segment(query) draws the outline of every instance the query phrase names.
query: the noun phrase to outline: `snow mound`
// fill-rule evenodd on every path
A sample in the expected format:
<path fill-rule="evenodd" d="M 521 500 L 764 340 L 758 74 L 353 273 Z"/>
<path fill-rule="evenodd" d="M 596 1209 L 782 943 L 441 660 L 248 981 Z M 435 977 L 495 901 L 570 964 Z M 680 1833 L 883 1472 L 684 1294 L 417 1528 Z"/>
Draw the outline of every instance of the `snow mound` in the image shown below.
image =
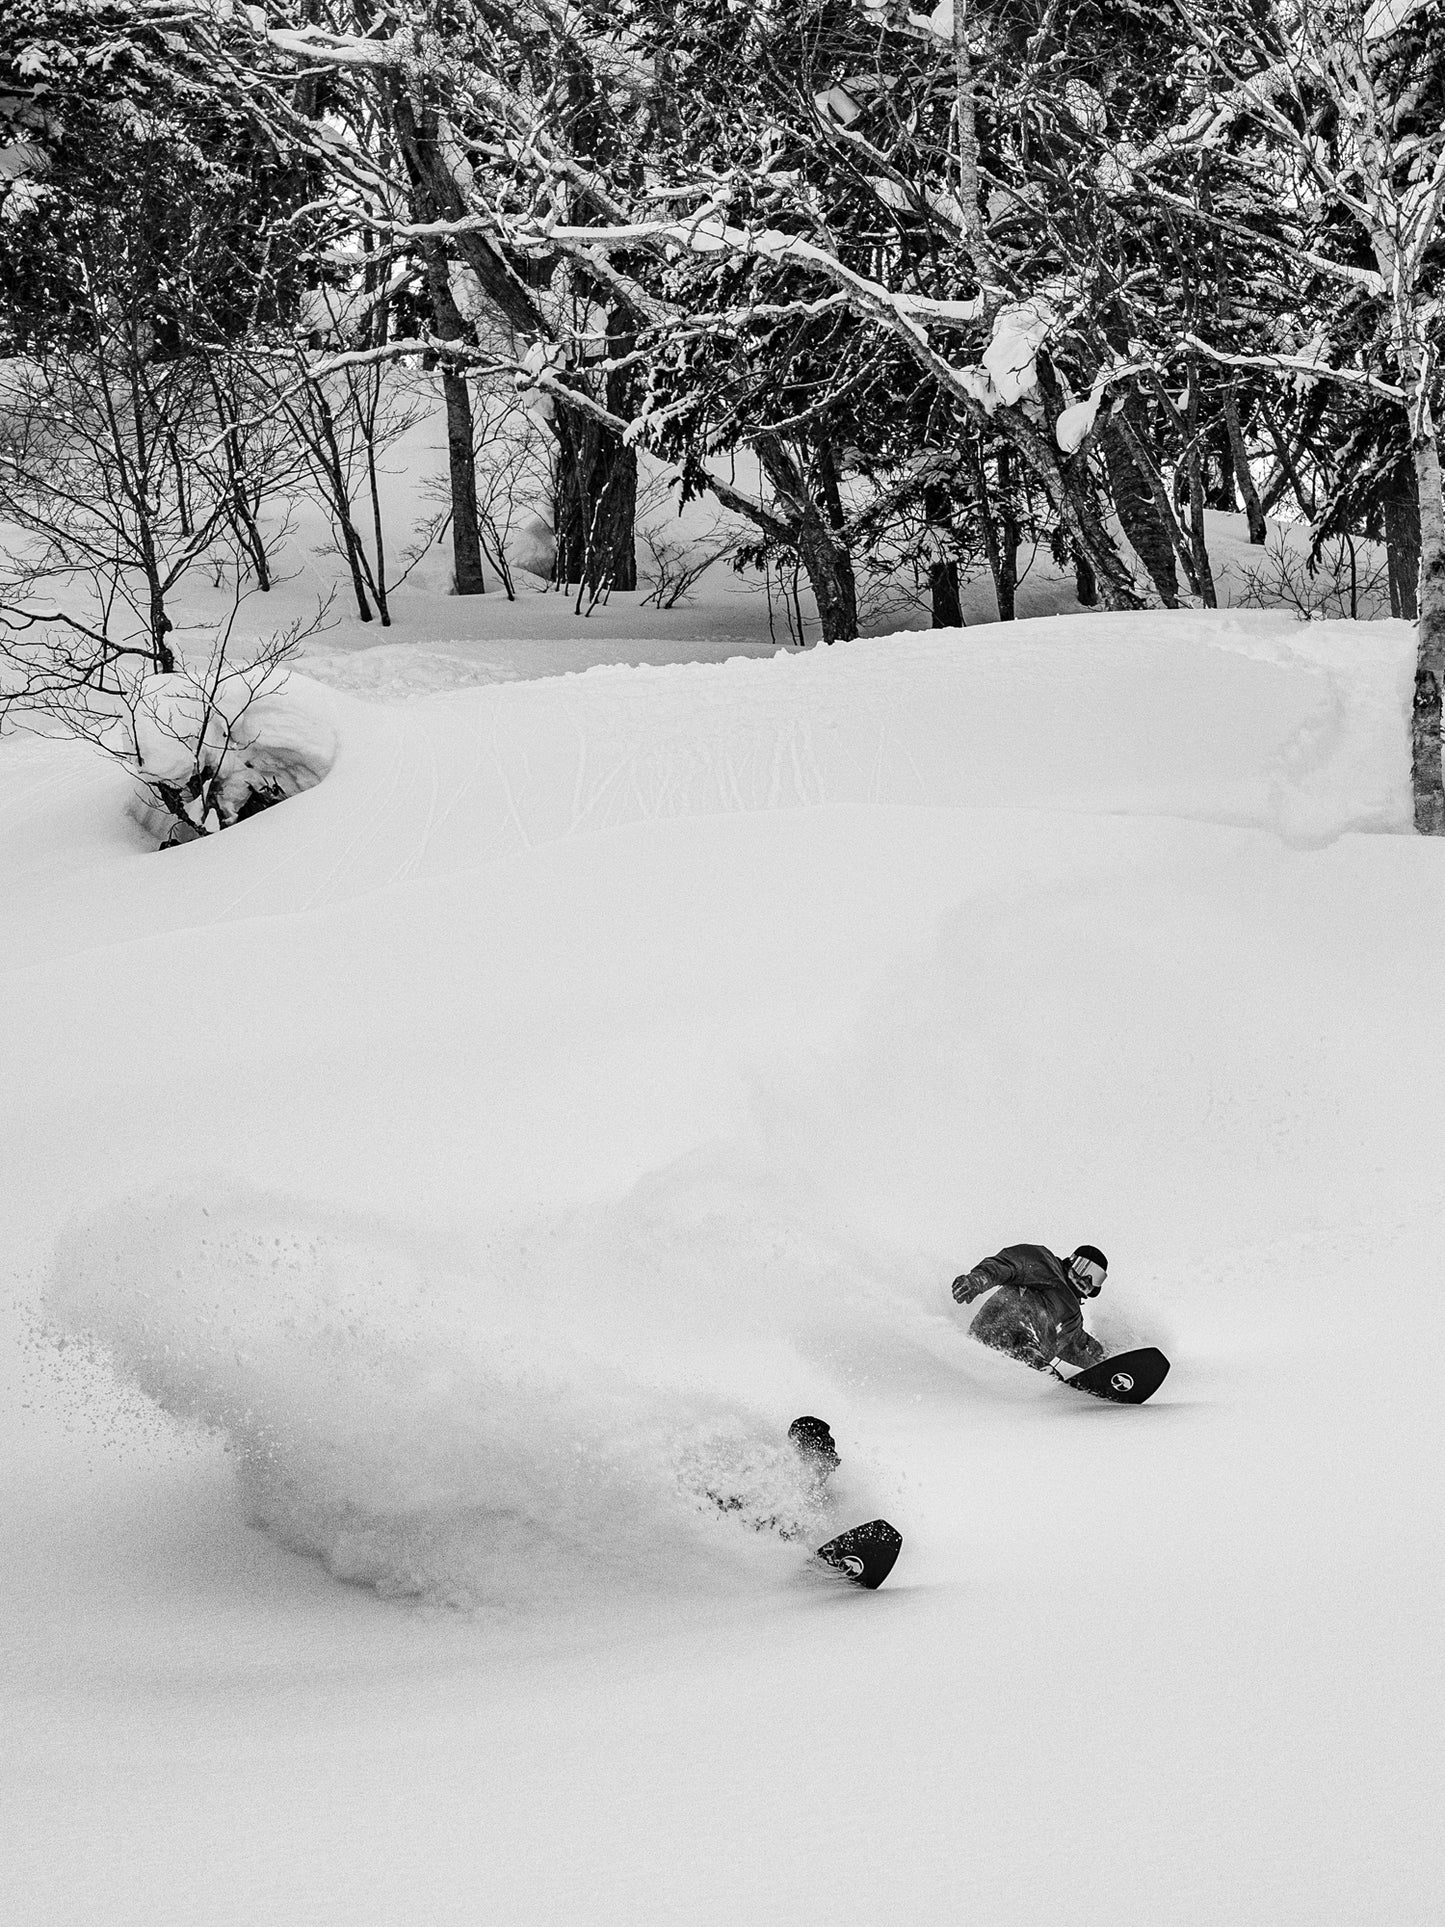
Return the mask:
<path fill-rule="evenodd" d="M 520 672 L 505 664 L 413 644 L 391 643 L 353 651 L 312 652 L 305 657 L 305 674 L 322 684 L 375 701 L 388 701 L 515 680 Z"/>
<path fill-rule="evenodd" d="M 1389 833 L 1401 829 L 1400 793 L 1407 776 L 1407 735 L 1402 723 L 1409 710 L 1413 682 L 1410 652 L 1399 644 L 1402 624 L 1296 623 L 1280 640 L 1282 661 L 1309 666 L 1319 691 L 1317 704 L 1281 748 L 1275 766 L 1275 824 L 1284 841 L 1299 848 L 1321 847 L 1350 830 Z"/>

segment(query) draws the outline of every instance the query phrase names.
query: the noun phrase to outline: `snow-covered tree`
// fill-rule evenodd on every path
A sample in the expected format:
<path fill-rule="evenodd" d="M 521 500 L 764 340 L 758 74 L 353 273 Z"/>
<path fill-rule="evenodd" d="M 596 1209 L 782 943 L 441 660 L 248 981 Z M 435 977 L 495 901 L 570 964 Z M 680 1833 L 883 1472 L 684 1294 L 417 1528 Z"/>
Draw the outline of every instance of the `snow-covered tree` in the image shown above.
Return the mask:
<path fill-rule="evenodd" d="M 967 35 L 941 16 L 919 23 L 819 0 L 751 12 L 710 0 L 680 8 L 490 8 L 468 1 L 436 13 L 388 16 L 384 30 L 363 31 L 344 18 L 268 16 L 263 34 L 248 15 L 220 38 L 220 52 L 276 127 L 320 153 L 328 136 L 337 165 L 375 180 L 386 159 L 299 124 L 293 100 L 303 74 L 340 74 L 383 101 L 424 220 L 383 222 L 389 244 L 443 245 L 483 304 L 511 328 L 521 376 L 549 407 L 573 476 L 597 472 L 583 487 L 588 532 L 605 530 L 632 445 L 665 434 L 690 404 L 665 377 L 710 346 L 744 343 L 770 306 L 846 315 L 855 356 L 886 355 L 1011 455 L 1107 604 L 1132 606 L 1137 593 L 1104 523 L 1096 470 L 1080 454 L 1109 373 L 1092 367 L 1088 394 L 1070 386 L 1070 300 L 1056 256 L 1018 228 L 1015 245 L 1003 249 L 979 198 L 978 96 Z M 819 457 L 766 439 L 779 422 L 758 421 L 772 499 L 756 505 L 782 537 L 810 540 L 837 520 L 808 479 Z M 837 578 L 840 634 L 848 627 L 836 526 L 812 548 Z M 703 294 L 720 261 L 735 272 L 711 302 Z M 1007 42 L 995 23 L 982 23 L 991 44 Z M 495 342 L 472 347 L 497 363 Z"/>
<path fill-rule="evenodd" d="M 541 191 L 564 198 L 569 222 L 593 219 L 592 178 L 635 165 L 630 94 L 600 57 L 607 45 L 582 10 L 455 0 L 450 5 L 406 4 L 363 24 L 345 4 L 255 10 L 191 23 L 187 32 L 210 48 L 218 77 L 278 143 L 305 153 L 330 173 L 336 215 L 369 229 L 394 257 L 411 251 L 432 304 L 424 336 L 396 338 L 384 346 L 392 354 L 423 352 L 443 365 L 456 477 L 455 519 L 472 523 L 461 472 L 469 442 L 464 369 L 513 367 L 523 384 L 548 391 L 545 410 L 557 445 L 559 568 L 599 589 L 635 583 L 632 524 L 635 477 L 627 340 L 637 320 L 611 280 L 582 254 L 518 248 L 496 211 L 521 194 L 528 208 Z M 319 117 L 303 94 L 323 77 L 330 107 Z"/>
<path fill-rule="evenodd" d="M 1393 409 L 1412 460 L 1420 530 L 1417 660 L 1410 750 L 1417 829 L 1445 835 L 1445 791 L 1441 767 L 1441 691 L 1445 673 L 1445 520 L 1439 439 L 1442 263 L 1445 259 L 1445 21 L 1438 6 L 1408 0 L 1180 0 L 1180 14 L 1192 35 L 1196 76 L 1191 111 L 1146 149 L 1116 151 L 1112 160 L 1143 193 L 1273 256 L 1281 295 L 1270 347 L 1242 345 L 1229 325 L 1198 329 L 1181 344 L 1222 366 L 1346 388 Z M 1230 186 L 1227 203 L 1211 210 L 1182 195 L 1167 176 L 1179 154 L 1211 157 Z"/>
<path fill-rule="evenodd" d="M 202 834 L 299 785 L 260 751 L 254 702 L 275 684 L 302 624 L 235 653 L 229 623 L 201 638 L 183 634 L 174 614 L 176 590 L 202 562 L 230 570 L 238 603 L 247 575 L 264 591 L 278 519 L 262 512 L 296 480 L 296 453 L 251 359 L 256 340 L 296 306 L 300 249 L 291 216 L 308 185 L 249 131 L 181 37 L 168 32 L 175 10 L 117 0 L 93 6 L 25 0 L 0 26 L 0 50 L 9 122 L 32 137 L 8 144 L 0 196 L 0 651 L 0 709 L 7 719 L 63 728 L 117 757 L 141 779 L 176 834 Z"/>

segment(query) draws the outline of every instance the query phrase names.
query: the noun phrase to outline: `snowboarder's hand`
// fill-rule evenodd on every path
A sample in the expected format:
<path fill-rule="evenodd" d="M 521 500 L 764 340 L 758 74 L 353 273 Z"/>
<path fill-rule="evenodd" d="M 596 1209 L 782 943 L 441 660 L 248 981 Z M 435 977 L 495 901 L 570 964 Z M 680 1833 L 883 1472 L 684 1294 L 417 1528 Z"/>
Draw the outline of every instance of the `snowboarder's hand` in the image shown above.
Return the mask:
<path fill-rule="evenodd" d="M 989 1282 L 986 1276 L 975 1270 L 960 1275 L 953 1281 L 952 1294 L 955 1301 L 960 1304 L 967 1303 L 987 1289 Z"/>

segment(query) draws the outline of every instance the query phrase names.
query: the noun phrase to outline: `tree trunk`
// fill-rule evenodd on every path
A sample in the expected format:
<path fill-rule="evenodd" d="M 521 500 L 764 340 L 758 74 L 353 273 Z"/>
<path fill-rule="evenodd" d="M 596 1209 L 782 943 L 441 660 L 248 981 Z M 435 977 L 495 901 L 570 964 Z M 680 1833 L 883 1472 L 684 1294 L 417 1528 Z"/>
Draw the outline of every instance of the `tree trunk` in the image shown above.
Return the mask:
<path fill-rule="evenodd" d="M 1412 467 L 1403 463 L 1393 472 L 1383 503 L 1383 514 L 1391 611 L 1393 616 L 1415 621 L 1419 615 L 1418 587 L 1421 553 L 1421 522 L 1417 485 Z"/>
<path fill-rule="evenodd" d="M 954 533 L 947 491 L 935 484 L 925 489 L 923 499 L 924 513 L 929 526 L 939 532 L 940 549 L 929 565 L 931 626 L 936 629 L 963 627 L 964 621 L 961 603 L 958 564 L 954 557 L 942 552 L 942 543 Z"/>
<path fill-rule="evenodd" d="M 1236 486 L 1238 470 L 1227 417 L 1221 416 L 1212 424 L 1205 443 L 1206 467 L 1206 506 L 1228 513 L 1237 513 L 1239 508 Z"/>
<path fill-rule="evenodd" d="M 186 472 L 174 430 L 167 429 L 166 434 L 167 447 L 175 478 L 176 497 L 181 535 L 189 537 L 193 532 L 190 500 L 186 484 Z"/>
<path fill-rule="evenodd" d="M 370 622 L 373 618 L 366 594 L 366 578 L 371 574 L 352 515 L 345 469 L 341 457 L 332 408 L 318 382 L 308 380 L 307 395 L 317 425 L 311 443 L 326 476 L 333 520 L 341 536 L 361 622 Z"/>
<path fill-rule="evenodd" d="M 1414 826 L 1420 835 L 1445 836 L 1445 772 L 1442 768 L 1442 685 L 1445 681 L 1445 518 L 1439 442 L 1431 395 L 1432 360 L 1425 336 L 1427 311 L 1421 290 L 1397 274 L 1392 239 L 1372 236 L 1378 265 L 1395 282 L 1394 336 L 1408 416 L 1419 519 L 1419 570 L 1416 668 L 1411 717 L 1411 774 Z"/>
<path fill-rule="evenodd" d="M 1130 571 L 1109 533 L 1102 505 L 1092 479 L 1085 445 L 1061 461 L 1056 436 L 1056 423 L 1065 403 L 1064 393 L 1047 350 L 1041 349 L 1035 359 L 1046 424 L 1042 435 L 1012 409 L 998 410 L 994 423 L 1006 433 L 1037 478 L 1060 517 L 1060 533 L 1072 555 L 1082 559 L 1084 567 L 1080 580 L 1084 589 L 1093 588 L 1092 607 L 1102 600 L 1110 610 L 1138 609 L 1142 604 Z"/>
<path fill-rule="evenodd" d="M 1192 544 L 1181 527 L 1176 508 L 1162 474 L 1140 437 L 1144 427 L 1142 420 L 1137 434 L 1127 411 L 1114 419 L 1135 468 L 1146 480 L 1157 517 L 1158 527 L 1168 535 L 1179 563 L 1182 567 L 1191 593 L 1199 594 L 1199 587 Z"/>
<path fill-rule="evenodd" d="M 1190 539 L 1203 603 L 1206 608 L 1217 608 L 1217 595 L 1208 551 L 1204 513 L 1205 508 L 1201 452 L 1196 446 L 1191 452 L 1188 464 L 1188 487 L 1190 522 Z"/>
<path fill-rule="evenodd" d="M 444 363 L 441 372 L 447 431 L 455 594 L 460 596 L 485 593 L 477 506 L 473 418 L 469 388 L 464 375 Z"/>
<path fill-rule="evenodd" d="M 846 521 L 842 503 L 838 468 L 833 444 L 825 440 L 817 445 L 813 465 L 826 525 L 827 555 L 818 557 L 835 629 L 829 634 L 829 619 L 823 617 L 823 604 L 812 566 L 805 560 L 824 627 L 824 639 L 828 642 L 853 638 L 858 630 L 856 582 L 845 540 Z M 804 517 L 804 532 L 811 543 L 807 516 Z"/>
<path fill-rule="evenodd" d="M 1224 398 L 1224 415 L 1236 478 L 1245 509 L 1251 545 L 1262 545 L 1267 542 L 1267 524 L 1250 468 L 1239 409 L 1237 381 L 1233 380 L 1226 387 Z"/>
<path fill-rule="evenodd" d="M 1018 550 L 1020 538 L 1019 522 L 1013 506 L 1013 482 L 1011 452 L 1006 448 L 1001 448 L 998 455 L 999 509 L 994 553 L 990 556 L 999 622 L 1016 620 L 1016 596 L 1018 580 Z"/>
<path fill-rule="evenodd" d="M 1015 619 L 1019 526 L 1012 504 L 1012 480 L 1010 450 L 1004 445 L 997 450 L 998 487 L 996 497 L 990 497 L 982 445 L 970 437 L 967 443 L 976 504 L 981 525 L 985 555 L 995 590 L 998 621 L 1007 622 Z"/>
<path fill-rule="evenodd" d="M 381 89 L 418 207 L 429 209 L 431 218 L 460 223 L 468 212 L 466 198 L 442 152 L 440 119 L 436 106 L 428 101 L 418 106 L 407 86 L 395 75 L 386 75 Z M 549 338 L 542 312 L 513 266 L 476 226 L 463 226 L 449 238 L 458 256 L 476 277 L 485 296 L 505 322 L 518 334 L 538 339 Z"/>
<path fill-rule="evenodd" d="M 851 560 L 810 491 L 801 469 L 776 436 L 766 434 L 757 436 L 755 446 L 761 466 L 777 498 L 812 589 L 819 616 L 823 641 L 827 644 L 856 637 L 858 629 L 856 586 Z"/>
<path fill-rule="evenodd" d="M 374 390 L 371 402 L 363 415 L 368 485 L 372 512 L 375 565 L 372 577 L 372 588 L 382 626 L 391 627 L 384 546 L 384 529 L 376 455 L 376 404 L 379 398 L 378 392 Z"/>
<path fill-rule="evenodd" d="M 175 656 L 166 639 L 173 626 L 165 610 L 164 593 L 158 582 L 153 579 L 149 586 L 149 610 L 152 656 L 158 671 L 166 674 L 173 673 L 176 666 Z"/>
<path fill-rule="evenodd" d="M 473 420 L 470 391 L 464 374 L 443 357 L 441 373 L 447 431 L 455 591 L 459 596 L 485 593 L 477 504 Z M 443 341 L 459 340 L 468 330 L 452 296 L 445 253 L 438 244 L 427 248 L 426 275 L 432 305 L 434 333 Z"/>
<path fill-rule="evenodd" d="M 1138 469 L 1119 421 L 1112 416 L 1099 435 L 1115 507 L 1126 537 L 1144 564 L 1164 607 L 1175 610 L 1180 604 L 1173 542 L 1147 478 Z"/>
<path fill-rule="evenodd" d="M 818 610 L 824 644 L 855 638 L 858 631 L 856 588 L 851 561 L 845 550 L 837 543 L 815 508 L 805 514 L 798 533 L 798 548 Z"/>
<path fill-rule="evenodd" d="M 1018 580 L 1017 555 L 1017 542 L 1005 539 L 998 544 L 998 564 L 993 573 L 998 619 L 1001 623 L 1016 620 L 1016 599 Z"/>
<path fill-rule="evenodd" d="M 1095 582 L 1095 601 L 1114 611 L 1134 610 L 1144 605 L 1129 570 L 1110 536 L 1098 503 L 1092 496 L 1086 483 L 1075 490 L 1066 483 L 1063 490 L 1066 521 L 1076 553 L 1087 563 Z"/>
<path fill-rule="evenodd" d="M 146 582 L 152 659 L 160 673 L 172 673 L 175 668 L 174 655 L 166 639 L 173 626 L 165 608 L 165 593 L 153 531 L 146 512 L 142 483 L 131 490 L 132 501 L 136 509 L 136 545 L 140 552 L 140 566 Z"/>
<path fill-rule="evenodd" d="M 1417 436 L 1414 452 L 1416 482 L 1419 496 L 1420 556 L 1418 639 L 1412 719 L 1412 787 L 1415 827 L 1421 835 L 1445 836 L 1445 782 L 1441 754 L 1441 695 L 1445 674 L 1445 512 L 1438 441 L 1433 431 Z"/>
<path fill-rule="evenodd" d="M 613 590 L 634 590 L 637 585 L 635 526 L 637 467 L 635 451 L 623 443 L 621 437 L 589 415 L 559 405 L 553 424 L 557 439 L 555 462 L 553 519 L 555 542 L 554 581 L 583 586 L 591 599 Z"/>
<path fill-rule="evenodd" d="M 272 587 L 265 542 L 248 495 L 243 448 L 237 424 L 240 413 L 239 397 L 235 387 L 223 386 L 213 358 L 207 355 L 203 363 L 219 421 L 223 427 L 222 447 L 226 464 L 229 517 L 238 541 L 250 556 L 260 590 L 268 593 Z M 258 487 L 257 508 L 261 500 Z"/>
<path fill-rule="evenodd" d="M 929 566 L 931 627 L 935 629 L 955 628 L 964 626 L 957 561 L 941 557 L 933 560 Z"/>
<path fill-rule="evenodd" d="M 1201 411 L 1200 380 L 1197 356 L 1190 354 L 1187 420 L 1189 439 L 1186 463 L 1188 493 L 1190 538 L 1200 595 L 1205 607 L 1217 608 L 1217 598 L 1207 546 L 1204 515 L 1205 503 L 1203 468 L 1203 452 L 1200 419 Z"/>
<path fill-rule="evenodd" d="M 830 526 L 836 534 L 841 534 L 845 527 L 845 517 L 842 504 L 838 467 L 833 444 L 825 440 L 816 445 L 813 466 L 817 481 L 817 495 L 822 504 Z"/>

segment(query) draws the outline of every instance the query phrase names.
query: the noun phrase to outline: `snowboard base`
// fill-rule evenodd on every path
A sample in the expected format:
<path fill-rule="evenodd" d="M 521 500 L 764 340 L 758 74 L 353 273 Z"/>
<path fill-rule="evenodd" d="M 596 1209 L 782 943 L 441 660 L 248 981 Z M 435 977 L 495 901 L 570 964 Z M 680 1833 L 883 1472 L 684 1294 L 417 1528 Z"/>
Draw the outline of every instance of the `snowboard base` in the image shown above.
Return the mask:
<path fill-rule="evenodd" d="M 902 1544 L 901 1534 L 886 1520 L 874 1519 L 837 1536 L 815 1550 L 812 1560 L 835 1570 L 852 1583 L 867 1589 L 877 1589 L 892 1571 Z"/>
<path fill-rule="evenodd" d="M 1170 1369 L 1170 1360 L 1157 1348 L 1147 1347 L 1111 1356 L 1075 1374 L 1067 1376 L 1054 1365 L 1055 1376 L 1074 1389 L 1111 1402 L 1127 1404 L 1142 1404 L 1157 1391 Z"/>

